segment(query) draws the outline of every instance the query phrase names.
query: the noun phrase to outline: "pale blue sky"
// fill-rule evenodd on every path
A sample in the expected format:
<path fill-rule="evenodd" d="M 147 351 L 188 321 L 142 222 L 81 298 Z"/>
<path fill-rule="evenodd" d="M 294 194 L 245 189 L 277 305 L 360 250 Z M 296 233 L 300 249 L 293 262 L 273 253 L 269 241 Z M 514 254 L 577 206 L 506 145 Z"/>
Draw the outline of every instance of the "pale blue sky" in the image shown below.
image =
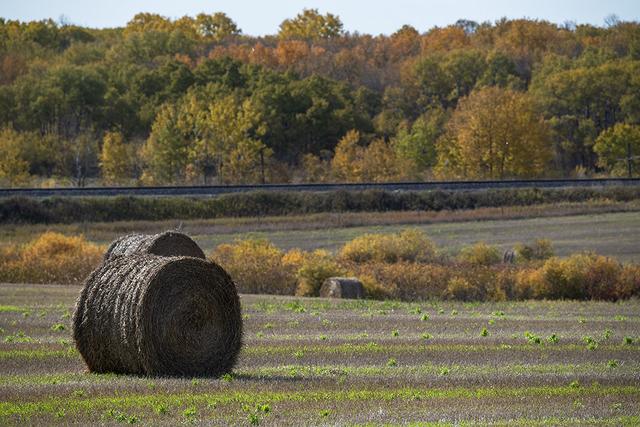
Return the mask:
<path fill-rule="evenodd" d="M 323 0 L 266 0 L 262 1 L 232 0 L 205 1 L 199 0 L 150 0 L 138 1 L 120 0 L 102 1 L 80 0 L 0 0 L 0 16 L 8 19 L 35 20 L 50 18 L 57 20 L 63 14 L 70 23 L 93 27 L 106 27 L 123 26 L 136 12 L 152 12 L 173 18 L 205 12 L 209 13 L 221 11 L 230 16 L 246 34 L 255 35 L 275 34 L 283 20 L 294 16 L 304 8 L 318 8 L 322 13 L 329 12 L 339 15 L 347 30 L 376 35 L 380 33 L 390 34 L 405 24 L 412 25 L 422 32 L 434 26 L 446 26 L 461 18 L 479 21 L 494 21 L 502 17 L 544 19 L 561 24 L 566 21 L 603 25 L 605 17 L 614 13 L 622 20 L 640 20 L 640 0 L 432 0 Z"/>

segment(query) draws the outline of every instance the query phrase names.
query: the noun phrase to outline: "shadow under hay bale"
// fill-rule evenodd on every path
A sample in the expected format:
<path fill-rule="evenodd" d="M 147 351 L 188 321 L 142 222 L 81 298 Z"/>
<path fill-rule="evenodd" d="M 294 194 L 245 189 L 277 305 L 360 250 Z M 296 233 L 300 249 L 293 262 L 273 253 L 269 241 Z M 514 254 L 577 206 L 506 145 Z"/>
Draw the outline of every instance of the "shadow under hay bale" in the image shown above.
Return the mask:
<path fill-rule="evenodd" d="M 232 371 L 242 344 L 242 322 L 239 298 L 233 281 L 223 269 L 215 263 L 191 257 L 162 257 L 146 254 L 110 258 L 88 277 L 77 303 L 73 319 L 73 331 L 76 347 L 92 372 L 107 372 L 161 376 L 166 375 L 189 376 L 219 376 Z"/>
<path fill-rule="evenodd" d="M 325 280 L 320 290 L 320 296 L 323 297 L 335 298 L 358 299 L 364 298 L 364 289 L 362 283 L 356 278 L 331 277 Z"/>
<path fill-rule="evenodd" d="M 105 254 L 105 260 L 114 256 L 131 255 L 138 253 L 145 253 L 163 256 L 188 256 L 197 258 L 206 259 L 206 256 L 199 246 L 187 235 L 179 232 L 171 231 L 161 233 L 152 235 L 136 234 L 127 235 L 119 238 L 112 242 Z"/>

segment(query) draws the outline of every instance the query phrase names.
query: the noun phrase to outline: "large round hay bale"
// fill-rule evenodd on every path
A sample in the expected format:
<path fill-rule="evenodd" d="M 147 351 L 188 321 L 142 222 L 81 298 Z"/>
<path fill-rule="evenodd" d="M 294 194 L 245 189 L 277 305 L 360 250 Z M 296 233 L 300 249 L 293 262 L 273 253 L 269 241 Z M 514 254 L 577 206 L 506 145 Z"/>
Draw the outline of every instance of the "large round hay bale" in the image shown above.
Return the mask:
<path fill-rule="evenodd" d="M 163 256 L 187 256 L 205 259 L 207 258 L 197 243 L 185 234 L 173 231 L 169 231 L 153 235 L 137 234 L 127 235 L 119 238 L 112 242 L 105 254 L 105 260 L 114 256 L 129 255 L 140 253 L 145 253 Z"/>
<path fill-rule="evenodd" d="M 320 290 L 320 296 L 323 297 L 336 298 L 359 299 L 364 298 L 364 289 L 362 283 L 356 278 L 333 277 L 325 280 Z"/>
<path fill-rule="evenodd" d="M 77 348 L 91 371 L 149 375 L 219 376 L 232 370 L 242 344 L 242 322 L 239 298 L 234 283 L 227 273 L 215 263 L 191 257 L 163 257 L 146 254 L 137 254 L 129 256 L 114 257 L 106 261 L 88 277 L 77 303 L 73 319 L 73 334 Z"/>

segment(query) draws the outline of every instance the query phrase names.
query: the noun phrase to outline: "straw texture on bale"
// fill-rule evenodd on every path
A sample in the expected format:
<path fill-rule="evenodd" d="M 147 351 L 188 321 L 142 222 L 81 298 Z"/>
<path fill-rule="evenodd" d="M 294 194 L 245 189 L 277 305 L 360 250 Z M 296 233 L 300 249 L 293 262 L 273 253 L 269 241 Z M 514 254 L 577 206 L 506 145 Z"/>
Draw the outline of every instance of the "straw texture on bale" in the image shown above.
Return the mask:
<path fill-rule="evenodd" d="M 191 257 L 161 257 L 148 254 L 113 257 L 105 262 L 88 277 L 77 303 L 73 319 L 73 331 L 76 347 L 92 372 L 108 372 L 160 376 L 219 376 L 231 371 L 235 363 L 242 344 L 242 323 L 239 298 L 233 281 L 223 269 L 215 263 Z"/>
<path fill-rule="evenodd" d="M 171 231 L 161 233 L 152 235 L 136 234 L 127 235 L 119 238 L 111 243 L 105 254 L 105 260 L 114 256 L 129 255 L 140 253 L 145 253 L 163 256 L 187 256 L 205 259 L 207 258 L 199 246 L 187 235 L 179 232 Z"/>
<path fill-rule="evenodd" d="M 325 280 L 320 290 L 320 296 L 323 297 L 336 298 L 359 299 L 364 298 L 364 291 L 363 284 L 356 278 L 333 277 Z"/>

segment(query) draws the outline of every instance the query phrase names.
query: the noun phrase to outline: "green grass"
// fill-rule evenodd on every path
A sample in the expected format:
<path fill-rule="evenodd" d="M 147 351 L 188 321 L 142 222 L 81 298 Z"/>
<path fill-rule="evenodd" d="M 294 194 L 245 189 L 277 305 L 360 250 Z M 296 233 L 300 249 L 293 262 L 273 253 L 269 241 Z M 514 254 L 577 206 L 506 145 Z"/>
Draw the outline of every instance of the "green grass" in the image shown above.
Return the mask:
<path fill-rule="evenodd" d="M 0 305 L 0 313 L 20 313 L 28 311 L 27 309 L 22 307 L 11 305 Z"/>
<path fill-rule="evenodd" d="M 476 400 L 492 398 L 509 399 L 521 399 L 531 397 L 541 397 L 550 398 L 559 397 L 608 396 L 630 396 L 640 398 L 640 388 L 632 386 L 607 386 L 593 385 L 586 387 L 556 386 L 506 388 L 502 387 L 491 387 L 469 388 L 465 387 L 420 389 L 416 388 L 404 388 L 391 390 L 383 389 L 379 390 L 363 389 L 342 391 L 250 392 L 193 393 L 132 395 L 87 398 L 71 396 L 67 397 L 51 397 L 36 401 L 19 403 L 9 402 L 0 402 L 0 418 L 17 416 L 24 420 L 39 414 L 54 413 L 62 409 L 69 413 L 89 412 L 113 409 L 124 411 L 161 404 L 176 407 L 238 403 L 243 404 L 257 404 L 265 401 L 274 403 L 283 401 L 300 403 L 324 401 L 330 402 L 375 400 L 381 402 L 399 400 L 421 401 L 435 399 L 472 399 Z"/>

